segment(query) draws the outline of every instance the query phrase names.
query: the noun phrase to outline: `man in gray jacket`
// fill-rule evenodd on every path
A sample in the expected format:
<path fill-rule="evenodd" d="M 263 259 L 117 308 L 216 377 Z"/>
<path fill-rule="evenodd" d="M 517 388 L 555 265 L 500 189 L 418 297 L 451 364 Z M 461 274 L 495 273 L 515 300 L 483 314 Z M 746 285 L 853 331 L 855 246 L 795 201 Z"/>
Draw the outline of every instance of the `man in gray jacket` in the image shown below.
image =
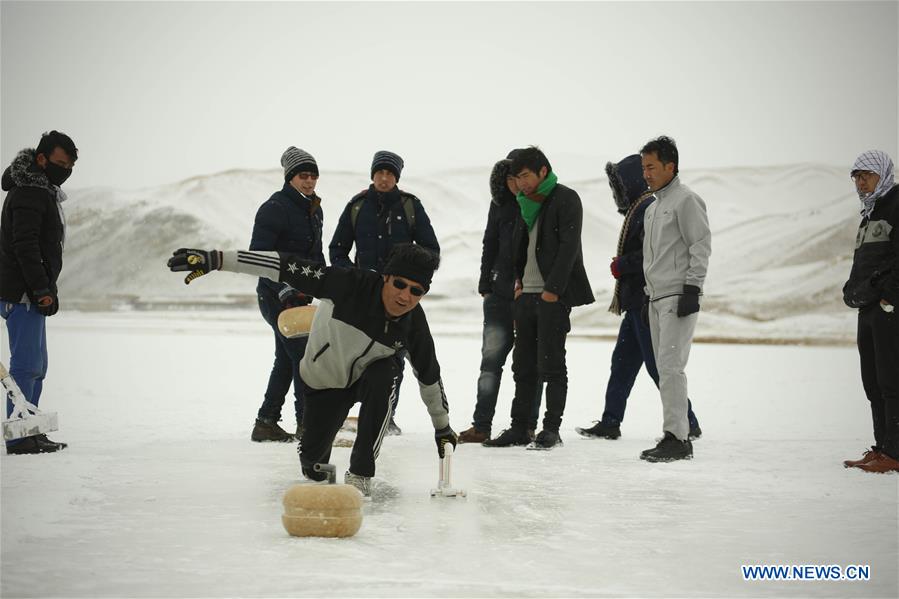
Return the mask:
<path fill-rule="evenodd" d="M 711 252 L 711 237 L 705 203 L 700 197 L 681 182 L 678 176 L 678 153 L 674 140 L 663 136 L 646 144 L 640 151 L 644 178 L 657 199 L 646 209 L 644 224 L 643 266 L 649 303 L 643 307 L 650 329 L 659 376 L 659 386 L 663 407 L 663 437 L 656 447 L 641 452 L 641 459 L 653 462 L 689 459 L 693 454 L 689 436 L 687 379 L 684 372 L 688 359 L 700 307 L 699 302 Z"/>

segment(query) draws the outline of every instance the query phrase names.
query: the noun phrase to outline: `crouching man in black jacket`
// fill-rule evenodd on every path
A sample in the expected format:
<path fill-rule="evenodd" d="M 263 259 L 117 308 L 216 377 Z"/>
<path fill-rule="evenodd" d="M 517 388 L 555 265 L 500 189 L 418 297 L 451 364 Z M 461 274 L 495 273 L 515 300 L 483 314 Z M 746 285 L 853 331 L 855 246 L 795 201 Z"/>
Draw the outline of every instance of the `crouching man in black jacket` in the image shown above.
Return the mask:
<path fill-rule="evenodd" d="M 860 356 L 863 387 L 871 406 L 875 444 L 860 460 L 846 460 L 843 465 L 877 473 L 899 471 L 899 352 L 899 245 L 899 185 L 895 185 L 893 164 L 888 155 L 880 151 L 868 151 L 857 158 L 851 172 L 862 206 L 862 219 L 858 230 L 850 276 L 843 289 L 844 302 L 850 307 L 858 309 L 857 343 Z"/>
<path fill-rule="evenodd" d="M 368 496 L 378 454 L 389 423 L 390 411 L 399 373 L 396 354 L 406 350 L 419 383 L 421 396 L 431 417 L 439 456 L 443 457 L 446 443 L 456 446 L 457 436 L 449 424 L 448 405 L 440 375 L 440 369 L 425 313 L 419 303 L 428 289 L 440 259 L 437 255 L 415 244 L 395 247 L 381 274 L 368 271 L 329 267 L 285 253 L 178 249 L 167 262 L 171 271 L 190 271 L 185 283 L 214 270 L 223 270 L 264 277 L 284 283 L 305 294 L 321 300 L 312 323 L 306 352 L 300 363 L 300 372 L 307 389 L 300 457 L 302 473 L 312 480 L 324 480 L 324 474 L 313 470 L 314 464 L 328 462 L 333 441 L 353 404 L 361 402 L 357 436 L 344 480 Z"/>

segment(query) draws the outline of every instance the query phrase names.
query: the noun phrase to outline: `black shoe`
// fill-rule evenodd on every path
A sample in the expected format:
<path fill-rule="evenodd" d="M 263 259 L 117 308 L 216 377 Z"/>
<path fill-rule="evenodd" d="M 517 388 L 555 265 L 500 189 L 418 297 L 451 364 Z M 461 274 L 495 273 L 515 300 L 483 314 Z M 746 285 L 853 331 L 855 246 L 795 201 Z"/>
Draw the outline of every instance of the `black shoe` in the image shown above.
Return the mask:
<path fill-rule="evenodd" d="M 527 446 L 527 449 L 532 450 L 547 450 L 562 446 L 563 444 L 558 432 L 549 430 L 543 430 L 538 434 L 533 442 Z"/>
<path fill-rule="evenodd" d="M 51 453 L 67 448 L 67 444 L 54 442 L 50 440 L 43 434 L 39 435 L 26 437 L 17 443 L 11 445 L 7 445 L 7 454 L 13 455 L 22 454 L 28 454 Z"/>
<path fill-rule="evenodd" d="M 295 440 L 294 436 L 284 430 L 278 425 L 276 420 L 269 418 L 257 418 L 251 434 L 251 440 L 255 442 L 265 442 L 269 441 L 280 442 L 291 442 Z"/>
<path fill-rule="evenodd" d="M 481 444 L 486 447 L 496 447 L 525 446 L 532 442 L 532 437 L 529 435 L 527 430 L 514 428 L 510 428 L 505 430 L 497 437 L 487 440 Z"/>
<path fill-rule="evenodd" d="M 640 458 L 650 462 L 665 462 L 686 459 L 691 459 L 693 455 L 692 443 L 688 440 L 682 441 L 678 440 L 672 433 L 666 431 L 663 439 L 659 442 L 655 448 L 646 450 L 641 453 Z"/>
<path fill-rule="evenodd" d="M 612 440 L 617 439 L 621 436 L 620 429 L 620 425 L 616 425 L 606 424 L 601 421 L 597 421 L 591 428 L 584 428 L 576 427 L 575 429 L 577 433 L 587 438 L 602 438 Z"/>
<path fill-rule="evenodd" d="M 690 440 L 699 439 L 702 435 L 702 430 L 698 423 L 695 423 L 690 425 L 689 433 L 688 438 Z"/>
<path fill-rule="evenodd" d="M 398 436 L 402 435 L 402 431 L 400 427 L 396 424 L 392 416 L 388 424 L 387 435 L 394 436 Z"/>

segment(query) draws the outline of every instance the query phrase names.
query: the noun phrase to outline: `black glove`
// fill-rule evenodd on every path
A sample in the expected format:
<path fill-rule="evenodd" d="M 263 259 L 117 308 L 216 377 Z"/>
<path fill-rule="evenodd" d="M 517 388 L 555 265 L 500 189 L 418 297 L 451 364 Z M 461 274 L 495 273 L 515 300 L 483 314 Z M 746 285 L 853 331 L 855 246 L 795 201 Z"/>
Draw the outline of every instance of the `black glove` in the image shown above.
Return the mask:
<path fill-rule="evenodd" d="M 640 317 L 643 324 L 648 328 L 649 326 L 649 297 L 644 295 L 643 298 L 643 303 L 641 307 Z"/>
<path fill-rule="evenodd" d="M 279 293 L 278 296 L 283 309 L 309 305 L 311 302 L 311 298 L 299 291 L 289 286 L 285 286 Z"/>
<path fill-rule="evenodd" d="M 454 451 L 457 445 L 458 436 L 449 425 L 439 430 L 435 431 L 435 440 L 437 445 L 439 458 L 443 458 L 445 454 L 445 446 L 447 443 L 452 444 Z"/>
<path fill-rule="evenodd" d="M 57 294 L 49 289 L 45 289 L 34 292 L 31 297 L 31 298 L 38 312 L 45 317 L 53 316 L 58 312 L 59 304 Z"/>
<path fill-rule="evenodd" d="M 699 287 L 691 285 L 684 285 L 683 289 L 683 293 L 679 298 L 677 310 L 677 317 L 684 317 L 697 312 L 700 310 L 699 297 L 700 290 Z"/>
<path fill-rule="evenodd" d="M 203 250 L 180 248 L 174 252 L 172 257 L 168 260 L 167 264 L 171 271 L 175 272 L 182 271 L 190 271 L 185 280 L 185 284 L 189 284 L 193 280 L 210 272 L 221 268 L 222 260 L 222 252 L 214 250 L 207 251 Z"/>

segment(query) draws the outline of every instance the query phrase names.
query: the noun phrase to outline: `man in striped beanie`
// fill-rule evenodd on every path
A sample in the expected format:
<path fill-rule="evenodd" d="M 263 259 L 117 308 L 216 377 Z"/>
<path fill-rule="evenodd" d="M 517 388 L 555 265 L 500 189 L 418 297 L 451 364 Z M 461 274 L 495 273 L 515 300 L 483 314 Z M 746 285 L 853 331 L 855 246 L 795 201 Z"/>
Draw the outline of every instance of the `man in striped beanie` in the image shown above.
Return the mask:
<path fill-rule="evenodd" d="M 400 156 L 393 152 L 382 150 L 375 153 L 371 165 L 371 185 L 350 200 L 341 215 L 329 246 L 330 261 L 333 266 L 363 269 L 383 273 L 389 257 L 394 247 L 404 244 L 413 244 L 421 246 L 438 255 L 440 250 L 436 235 L 422 203 L 417 197 L 400 189 L 397 185 L 405 163 Z M 394 410 L 398 401 L 404 363 L 405 352 L 401 352 L 397 357 L 399 376 L 394 399 Z M 391 416 L 388 434 L 397 435 L 402 433 Z M 350 251 L 355 245 L 355 255 L 352 261 L 349 256 Z"/>
<path fill-rule="evenodd" d="M 290 145 L 281 156 L 281 165 L 284 170 L 284 176 L 285 182 L 291 181 L 295 175 L 301 172 L 309 172 L 317 176 L 319 175 L 317 164 L 313 156 L 307 152 Z"/>
<path fill-rule="evenodd" d="M 877 150 L 863 153 L 856 159 L 850 174 L 862 205 L 861 211 L 862 219 L 858 230 L 850 275 L 843 289 L 844 302 L 851 308 L 858 309 L 857 343 L 860 357 L 863 388 L 871 407 L 875 444 L 858 460 L 846 460 L 843 465 L 871 472 L 899 472 L 899 335 L 899 314 L 896 309 L 899 299 L 899 185 L 895 184 L 892 159 L 885 153 Z"/>

